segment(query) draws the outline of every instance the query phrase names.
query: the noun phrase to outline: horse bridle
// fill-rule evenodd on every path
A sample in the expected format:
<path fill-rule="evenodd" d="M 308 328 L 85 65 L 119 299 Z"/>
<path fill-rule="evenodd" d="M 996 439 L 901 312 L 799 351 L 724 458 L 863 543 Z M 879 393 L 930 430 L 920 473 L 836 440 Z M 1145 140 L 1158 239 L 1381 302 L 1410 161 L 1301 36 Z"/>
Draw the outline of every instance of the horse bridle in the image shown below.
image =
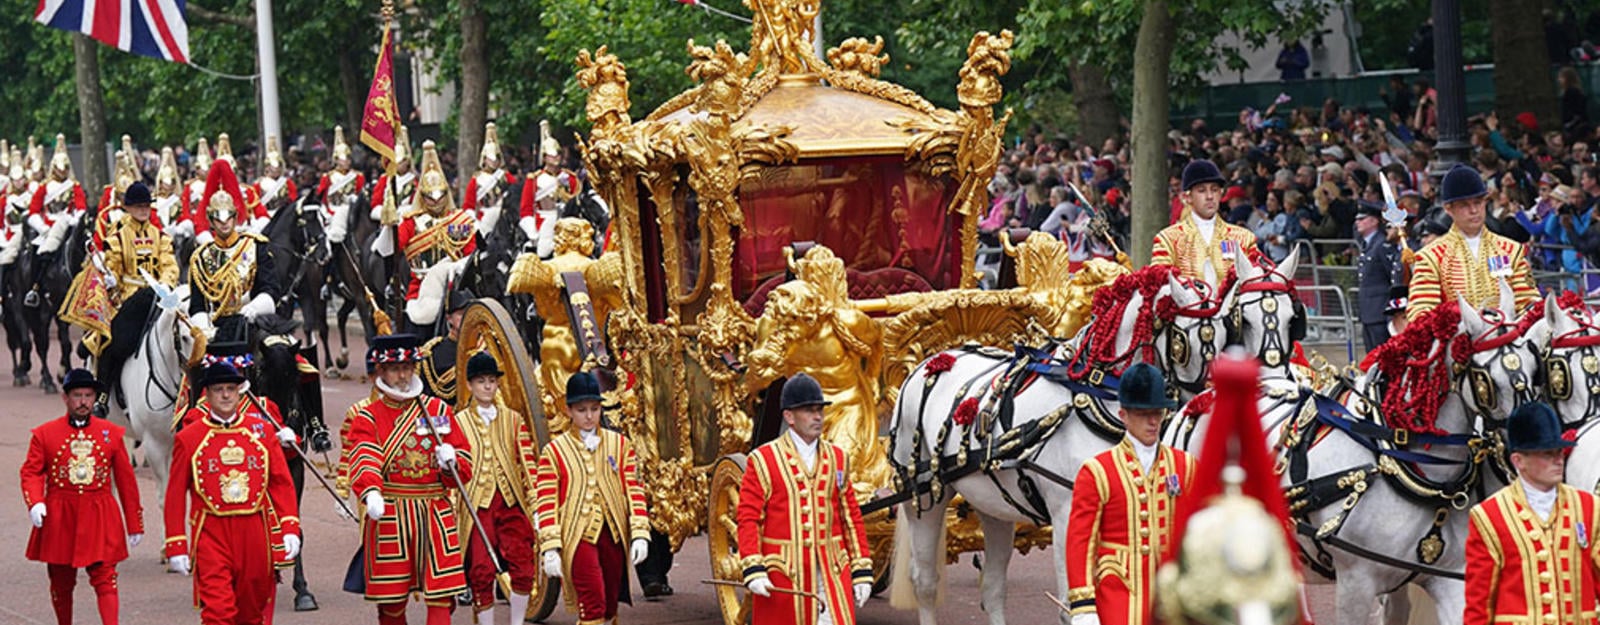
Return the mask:
<path fill-rule="evenodd" d="M 1167 359 L 1175 365 L 1168 367 L 1173 385 L 1177 388 L 1195 395 L 1205 390 L 1208 384 L 1208 367 L 1216 355 L 1214 340 L 1218 331 L 1217 325 L 1222 309 L 1221 302 L 1203 294 L 1201 299 L 1193 304 L 1174 307 L 1174 319 L 1164 327 Z M 1195 379 L 1185 380 L 1179 377 L 1176 364 L 1189 362 L 1190 349 L 1187 338 L 1191 330 L 1195 331 L 1199 340 L 1200 371 Z"/>
<path fill-rule="evenodd" d="M 1486 352 L 1491 354 L 1486 362 L 1493 363 L 1498 362 L 1504 370 L 1518 404 L 1535 400 L 1537 391 L 1535 381 L 1521 371 L 1521 357 L 1516 352 L 1516 341 L 1524 336 L 1524 329 L 1515 321 L 1494 321 L 1486 331 L 1477 336 L 1467 336 L 1466 351 L 1456 366 L 1464 375 L 1479 415 L 1491 429 L 1498 429 L 1504 426 L 1504 419 L 1496 418 L 1490 413 L 1497 400 L 1495 377 L 1489 366 L 1479 364 L 1475 357 Z"/>
<path fill-rule="evenodd" d="M 203 354 L 204 348 L 198 343 L 191 349 L 191 353 L 185 354 L 181 348 L 181 333 L 186 331 L 194 333 L 186 314 L 181 311 L 175 311 L 176 319 L 172 331 L 172 350 L 179 360 L 190 366 L 197 361 L 196 352 Z M 145 398 L 148 405 L 156 405 L 150 400 L 152 387 L 164 398 L 163 403 L 174 402 L 178 399 L 183 371 L 178 372 L 179 384 L 174 384 L 169 390 L 155 373 L 154 368 L 160 360 L 151 357 L 152 375 L 148 376 L 145 386 Z M 156 334 L 155 332 L 145 332 L 141 351 L 147 354 L 153 354 L 154 348 L 151 343 Z M 152 316 L 158 316 L 159 307 L 153 308 Z"/>
<path fill-rule="evenodd" d="M 1600 415 L 1600 327 L 1586 318 L 1568 315 L 1579 324 L 1578 328 L 1552 338 L 1548 350 L 1542 360 L 1536 385 L 1547 388 L 1550 399 L 1558 401 L 1570 399 L 1575 385 L 1569 357 L 1556 357 L 1556 350 L 1574 350 L 1580 355 L 1579 366 L 1583 373 L 1583 382 L 1589 393 L 1589 399 L 1580 423 L 1591 420 L 1593 415 Z"/>
<path fill-rule="evenodd" d="M 1295 337 L 1297 320 L 1303 313 L 1298 309 L 1293 282 L 1274 268 L 1269 268 L 1261 275 L 1241 281 L 1237 287 L 1236 299 L 1228 315 L 1228 344 L 1239 344 L 1243 342 L 1244 311 L 1249 306 L 1257 306 L 1261 311 L 1264 328 L 1262 343 L 1255 355 L 1266 367 L 1278 367 L 1286 364 L 1292 352 L 1292 345 L 1285 345 L 1279 330 L 1279 304 L 1277 298 L 1281 295 L 1289 297 L 1295 310 L 1290 325 L 1289 339 L 1291 343 L 1303 337 Z"/>

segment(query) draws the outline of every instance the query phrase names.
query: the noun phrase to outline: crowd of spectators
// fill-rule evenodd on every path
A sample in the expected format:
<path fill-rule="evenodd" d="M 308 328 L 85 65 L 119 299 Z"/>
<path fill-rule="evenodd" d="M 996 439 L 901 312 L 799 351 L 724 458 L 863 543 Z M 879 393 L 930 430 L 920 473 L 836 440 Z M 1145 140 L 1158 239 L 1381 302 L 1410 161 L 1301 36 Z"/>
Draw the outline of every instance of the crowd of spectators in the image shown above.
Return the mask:
<path fill-rule="evenodd" d="M 1221 218 L 1254 231 L 1264 254 L 1280 260 L 1300 241 L 1308 241 L 1324 264 L 1352 264 L 1354 225 L 1362 204 L 1381 207 L 1384 201 L 1380 177 L 1387 177 L 1407 216 L 1408 238 L 1413 244 L 1448 229 L 1448 219 L 1436 205 L 1437 190 L 1429 174 L 1437 143 L 1436 93 L 1426 81 L 1393 79 L 1381 92 L 1385 110 L 1346 106 L 1332 99 L 1307 107 L 1281 95 L 1264 110 L 1242 109 L 1236 127 L 1216 131 L 1200 119 L 1170 131 L 1167 138 L 1173 202 L 1170 219 L 1179 220 L 1178 173 L 1190 159 L 1212 159 L 1228 177 Z M 1600 196 L 1600 147 L 1587 114 L 1588 101 L 1575 71 L 1568 67 L 1559 73 L 1561 119 L 1539 120 L 1531 113 L 1518 113 L 1509 121 L 1489 113 L 1468 119 L 1469 163 L 1483 175 L 1490 193 L 1488 228 L 1530 246 L 1530 257 L 1537 270 L 1578 272 L 1600 266 L 1600 219 L 1594 215 Z M 1006 152 L 991 187 L 993 203 L 980 224 L 981 237 L 991 241 L 1002 228 L 1028 227 L 1067 239 L 1076 259 L 1105 254 L 1111 240 L 1125 249 L 1129 230 L 1130 149 L 1122 135 L 1095 145 L 1081 145 L 1036 125 Z"/>

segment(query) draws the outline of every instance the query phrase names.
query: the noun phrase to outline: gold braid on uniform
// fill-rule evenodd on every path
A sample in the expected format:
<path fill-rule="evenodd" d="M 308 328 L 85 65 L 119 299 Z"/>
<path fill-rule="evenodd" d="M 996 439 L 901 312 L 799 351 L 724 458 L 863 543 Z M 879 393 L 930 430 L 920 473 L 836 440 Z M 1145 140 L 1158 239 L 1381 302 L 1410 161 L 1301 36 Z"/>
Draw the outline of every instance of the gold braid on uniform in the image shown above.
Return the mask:
<path fill-rule="evenodd" d="M 447 395 L 454 395 L 457 387 L 456 370 L 454 366 L 441 374 L 435 367 L 432 356 L 432 352 L 435 346 L 446 337 L 440 336 L 430 340 L 421 347 L 422 358 L 419 369 L 428 388 L 437 390 Z M 453 398 L 446 400 L 453 402 Z"/>

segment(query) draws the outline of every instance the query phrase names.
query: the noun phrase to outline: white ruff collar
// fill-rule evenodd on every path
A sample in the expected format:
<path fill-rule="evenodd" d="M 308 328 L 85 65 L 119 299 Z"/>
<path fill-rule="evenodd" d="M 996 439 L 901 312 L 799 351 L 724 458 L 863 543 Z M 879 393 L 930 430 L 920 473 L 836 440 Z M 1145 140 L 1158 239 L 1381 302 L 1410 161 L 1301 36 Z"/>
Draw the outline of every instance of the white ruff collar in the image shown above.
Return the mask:
<path fill-rule="evenodd" d="M 419 377 L 413 377 L 410 385 L 405 389 L 395 389 L 387 385 L 382 378 L 375 378 L 375 383 L 380 392 L 388 398 L 395 401 L 403 401 L 413 399 L 419 396 L 423 392 L 424 388 L 422 381 Z"/>

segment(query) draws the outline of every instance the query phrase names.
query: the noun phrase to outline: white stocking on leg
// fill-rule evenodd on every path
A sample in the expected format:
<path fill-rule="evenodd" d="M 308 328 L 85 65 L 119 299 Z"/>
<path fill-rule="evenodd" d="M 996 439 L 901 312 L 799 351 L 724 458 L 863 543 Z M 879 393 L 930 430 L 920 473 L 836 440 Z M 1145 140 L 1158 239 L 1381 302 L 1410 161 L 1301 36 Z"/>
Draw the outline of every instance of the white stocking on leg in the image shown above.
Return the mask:
<path fill-rule="evenodd" d="M 513 592 L 509 596 L 510 613 L 511 617 L 509 623 L 512 625 L 518 625 L 523 622 L 526 617 L 527 610 L 530 600 L 530 595 Z"/>

